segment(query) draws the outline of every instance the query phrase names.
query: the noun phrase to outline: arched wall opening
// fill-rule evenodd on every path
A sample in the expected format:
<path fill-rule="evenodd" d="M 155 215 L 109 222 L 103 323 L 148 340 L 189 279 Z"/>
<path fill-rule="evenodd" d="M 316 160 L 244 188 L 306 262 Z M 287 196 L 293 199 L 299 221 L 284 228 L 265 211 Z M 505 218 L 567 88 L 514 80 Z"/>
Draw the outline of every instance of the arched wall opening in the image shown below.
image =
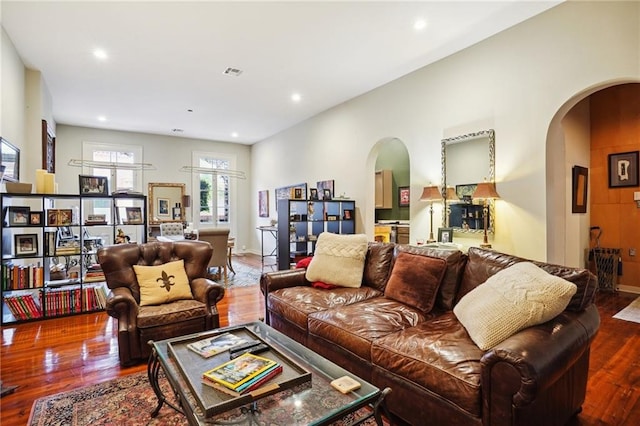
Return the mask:
<path fill-rule="evenodd" d="M 640 126 L 637 122 L 640 106 L 640 101 L 636 99 L 640 90 L 639 80 L 624 80 L 620 79 L 600 83 L 584 90 L 565 102 L 553 117 L 548 130 L 546 145 L 546 194 L 547 258 L 549 262 L 572 266 L 585 267 L 590 245 L 590 226 L 601 226 L 603 221 L 615 221 L 618 207 L 627 208 L 632 203 L 632 191 L 640 191 L 640 186 L 626 191 L 608 188 L 607 181 L 607 153 L 640 150 Z M 588 168 L 587 213 L 572 213 L 572 169 L 574 165 Z M 625 231 L 621 231 L 611 222 L 603 244 L 620 244 Z M 626 133 L 610 141 L 601 134 L 607 127 L 619 129 Z M 640 264 L 632 258 L 629 273 L 639 279 Z M 608 213 L 603 214 L 603 205 L 612 199 L 627 205 L 609 207 Z M 637 216 L 638 210 L 629 210 Z"/>

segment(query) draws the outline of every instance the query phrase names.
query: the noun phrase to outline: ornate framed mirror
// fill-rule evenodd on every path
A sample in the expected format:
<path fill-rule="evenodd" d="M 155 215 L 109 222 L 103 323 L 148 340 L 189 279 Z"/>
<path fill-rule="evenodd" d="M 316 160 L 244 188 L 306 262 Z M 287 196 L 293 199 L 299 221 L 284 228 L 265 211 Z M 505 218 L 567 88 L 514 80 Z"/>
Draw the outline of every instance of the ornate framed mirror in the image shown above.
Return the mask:
<path fill-rule="evenodd" d="M 149 217 L 148 224 L 155 225 L 165 222 L 184 222 L 185 218 L 185 214 L 183 202 L 183 198 L 185 194 L 185 184 L 181 183 L 148 183 L 148 190 Z"/>
<path fill-rule="evenodd" d="M 442 140 L 441 150 L 442 166 L 442 189 L 445 206 L 443 217 L 443 227 L 453 228 L 454 232 L 475 233 L 483 233 L 483 203 L 473 199 L 473 193 L 478 183 L 485 181 L 494 183 L 495 155 L 495 133 L 493 129 L 489 129 L 445 139 Z M 494 229 L 495 213 L 493 203 L 489 203 L 487 233 L 493 233 Z"/>

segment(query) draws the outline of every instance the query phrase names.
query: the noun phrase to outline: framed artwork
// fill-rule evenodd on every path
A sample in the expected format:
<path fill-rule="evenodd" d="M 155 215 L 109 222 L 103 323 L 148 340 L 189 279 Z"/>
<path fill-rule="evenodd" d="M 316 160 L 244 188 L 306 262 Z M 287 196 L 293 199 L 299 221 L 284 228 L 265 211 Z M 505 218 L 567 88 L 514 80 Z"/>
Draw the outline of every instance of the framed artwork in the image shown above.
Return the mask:
<path fill-rule="evenodd" d="M 608 158 L 609 188 L 632 187 L 639 185 L 639 151 L 632 151 L 629 152 L 609 154 Z"/>
<path fill-rule="evenodd" d="M 294 188 L 294 194 L 293 198 L 296 199 L 303 199 L 302 194 L 302 189 L 300 188 Z"/>
<path fill-rule="evenodd" d="M 68 226 L 62 226 L 58 228 L 58 240 L 60 241 L 64 241 L 73 240 L 74 238 L 73 232 L 71 228 Z"/>
<path fill-rule="evenodd" d="M 258 191 L 258 203 L 259 217 L 269 217 L 269 191 L 267 190 L 261 190 L 263 191 Z"/>
<path fill-rule="evenodd" d="M 398 187 L 398 203 L 400 207 L 408 207 L 410 204 L 410 187 L 408 186 L 400 186 L 402 187 Z"/>
<path fill-rule="evenodd" d="M 472 196 L 475 191 L 477 187 L 477 184 L 463 184 L 461 185 L 456 185 L 456 194 L 458 198 L 462 201 L 466 203 L 472 203 Z"/>
<path fill-rule="evenodd" d="M 169 206 L 170 200 L 167 198 L 158 198 L 157 201 L 157 215 L 160 217 L 169 217 L 170 215 L 170 210 Z"/>
<path fill-rule="evenodd" d="M 453 229 L 451 228 L 439 228 L 438 231 L 438 242 L 441 243 L 451 243 L 453 239 Z"/>
<path fill-rule="evenodd" d="M 30 256 L 37 255 L 38 249 L 38 241 L 37 234 L 20 234 L 14 236 L 15 252 L 15 256 Z"/>
<path fill-rule="evenodd" d="M 46 120 L 42 120 L 42 169 L 43 169 L 50 173 L 55 173 L 55 137 L 52 132 L 48 125 Z"/>
<path fill-rule="evenodd" d="M 322 195 L 323 199 L 330 200 L 334 197 L 335 191 L 334 184 L 334 180 L 327 180 L 323 181 L 318 181 L 317 184 L 318 195 Z M 328 198 L 324 198 L 326 194 L 328 194 Z"/>
<path fill-rule="evenodd" d="M 97 176 L 79 175 L 79 192 L 84 196 L 108 196 L 108 182 L 107 177 Z"/>
<path fill-rule="evenodd" d="M 73 215 L 72 209 L 49 209 L 47 212 L 47 226 L 67 226 L 72 225 Z"/>
<path fill-rule="evenodd" d="M 141 224 L 143 223 L 142 212 L 141 207 L 125 207 L 128 224 Z"/>
<path fill-rule="evenodd" d="M 310 200 L 318 200 L 318 189 L 316 188 L 310 188 L 309 191 L 310 195 L 309 196 Z"/>
<path fill-rule="evenodd" d="M 20 150 L 5 139 L 0 136 L 0 163 L 4 168 L 3 180 L 11 182 L 19 182 L 19 170 Z"/>
<path fill-rule="evenodd" d="M 296 193 L 296 189 L 300 189 L 300 199 L 305 199 L 307 195 L 307 186 L 306 182 L 301 184 L 292 185 L 284 187 L 276 188 L 275 192 L 276 198 L 276 210 L 277 208 L 277 201 L 283 199 L 291 199 L 295 198 Z"/>
<path fill-rule="evenodd" d="M 29 217 L 30 207 L 14 206 L 7 207 L 8 212 L 8 220 L 9 226 L 25 226 L 29 225 Z"/>
<path fill-rule="evenodd" d="M 33 211 L 29 212 L 29 224 L 32 225 L 41 225 L 43 222 L 43 212 L 39 211 Z"/>
<path fill-rule="evenodd" d="M 572 213 L 586 213 L 587 209 L 588 176 L 588 169 L 580 166 L 574 166 L 572 169 Z"/>

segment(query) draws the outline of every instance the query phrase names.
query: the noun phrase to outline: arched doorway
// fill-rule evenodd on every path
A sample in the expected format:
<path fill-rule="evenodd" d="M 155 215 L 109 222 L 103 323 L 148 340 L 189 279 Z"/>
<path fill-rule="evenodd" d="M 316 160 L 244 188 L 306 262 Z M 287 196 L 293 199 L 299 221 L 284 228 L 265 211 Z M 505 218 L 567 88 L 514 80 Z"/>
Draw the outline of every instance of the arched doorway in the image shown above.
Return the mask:
<path fill-rule="evenodd" d="M 629 97 L 634 98 L 640 89 L 638 81 L 617 81 L 605 82 L 580 92 L 563 104 L 552 119 L 548 130 L 546 147 L 547 229 L 547 261 L 555 263 L 581 267 L 585 266 L 585 249 L 589 247 L 589 228 L 594 223 L 593 210 L 594 194 L 598 199 L 597 204 L 603 203 L 602 198 L 611 196 L 618 197 L 621 192 L 611 192 L 603 180 L 607 179 L 607 153 L 612 151 L 631 150 L 628 140 L 632 140 L 634 135 L 624 136 L 625 142 L 618 147 L 608 147 L 598 154 L 592 146 L 591 128 L 602 120 L 602 108 L 597 108 L 607 98 L 607 110 L 622 110 L 630 108 L 627 101 L 620 96 L 620 92 L 631 91 Z M 582 214 L 572 213 L 572 168 L 575 164 L 589 169 L 589 191 L 587 212 Z M 636 150 L 640 149 L 640 142 L 636 133 L 635 138 Z M 600 214 L 595 221 L 600 222 L 604 217 Z M 631 108 L 639 108 L 637 102 Z"/>
<path fill-rule="evenodd" d="M 394 137 L 386 137 L 378 141 L 372 148 L 367 159 L 367 169 L 370 170 L 371 194 L 366 206 L 365 223 L 366 233 L 372 238 L 375 224 L 379 221 L 388 222 L 408 222 L 410 218 L 410 206 L 400 206 L 398 195 L 399 188 L 410 187 L 410 161 L 408 151 L 403 141 Z M 376 208 L 375 201 L 376 196 L 375 179 L 375 171 L 390 170 L 392 178 L 390 187 L 391 207 L 385 208 Z"/>

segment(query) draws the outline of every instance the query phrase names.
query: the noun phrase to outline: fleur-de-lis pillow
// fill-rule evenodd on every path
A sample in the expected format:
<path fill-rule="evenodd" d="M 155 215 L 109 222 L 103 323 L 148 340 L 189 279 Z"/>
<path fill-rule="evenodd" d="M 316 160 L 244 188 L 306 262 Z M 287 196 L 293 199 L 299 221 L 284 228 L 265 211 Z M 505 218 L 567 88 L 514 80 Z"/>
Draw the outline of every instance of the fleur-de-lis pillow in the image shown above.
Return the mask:
<path fill-rule="evenodd" d="M 133 265 L 140 288 L 140 306 L 153 305 L 157 305 L 177 300 L 188 299 L 193 299 L 187 275 L 184 266 L 184 260 L 180 260 L 155 266 L 149 266 Z"/>

